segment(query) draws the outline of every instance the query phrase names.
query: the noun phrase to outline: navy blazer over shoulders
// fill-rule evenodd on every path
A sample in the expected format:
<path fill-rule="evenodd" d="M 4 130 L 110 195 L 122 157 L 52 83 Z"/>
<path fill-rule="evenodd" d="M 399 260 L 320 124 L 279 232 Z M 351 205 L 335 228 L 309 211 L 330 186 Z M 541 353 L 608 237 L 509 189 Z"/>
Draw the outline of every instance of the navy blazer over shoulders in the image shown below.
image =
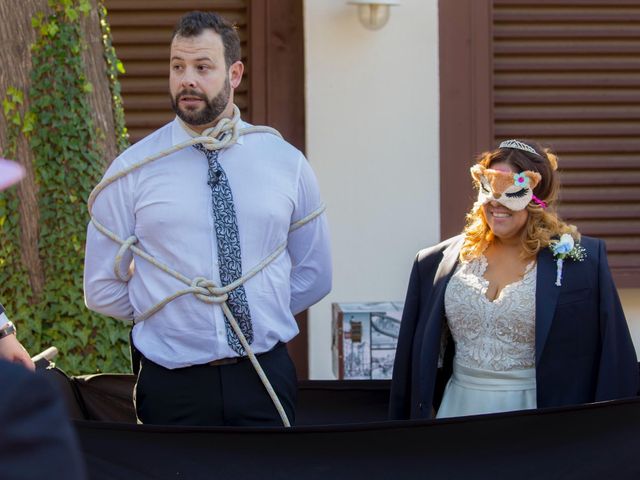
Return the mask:
<path fill-rule="evenodd" d="M 581 262 L 568 259 L 564 262 L 562 286 L 555 286 L 556 262 L 549 248 L 542 249 L 537 256 L 536 302 L 536 376 L 538 408 L 577 404 L 635 396 L 639 387 L 637 359 L 626 321 L 608 265 L 604 241 L 583 236 L 580 243 L 586 249 L 586 258 Z M 437 405 L 446 381 L 436 381 L 439 374 L 450 375 L 452 355 L 447 351 L 443 368 L 438 372 L 442 328 L 445 323 L 444 295 L 448 282 L 456 267 L 464 238 L 460 235 L 418 253 L 410 277 L 396 353 L 390 399 L 390 419 L 430 418 Z"/>

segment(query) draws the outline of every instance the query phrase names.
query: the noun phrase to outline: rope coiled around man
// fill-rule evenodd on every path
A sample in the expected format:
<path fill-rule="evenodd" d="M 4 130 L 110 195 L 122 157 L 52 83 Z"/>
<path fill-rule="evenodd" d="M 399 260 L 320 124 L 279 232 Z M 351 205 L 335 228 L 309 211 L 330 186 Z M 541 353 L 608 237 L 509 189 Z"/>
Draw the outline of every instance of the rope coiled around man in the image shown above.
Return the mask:
<path fill-rule="evenodd" d="M 190 278 L 159 261 L 136 245 L 138 239 L 133 235 L 124 240 L 99 222 L 93 215 L 93 206 L 98 195 L 110 184 L 147 164 L 199 143 L 211 150 L 220 150 L 232 146 L 241 135 L 263 132 L 281 136 L 277 130 L 264 126 L 254 126 L 239 129 L 240 112 L 235 104 L 232 118 L 223 118 L 213 127 L 205 130 L 199 134 L 188 128 L 183 122 L 183 126 L 192 138 L 148 157 L 109 177 L 102 180 L 92 191 L 88 200 L 88 208 L 92 223 L 96 229 L 121 246 L 115 258 L 114 271 L 117 278 L 126 283 L 131 277 L 132 271 L 121 272 L 122 259 L 128 250 L 185 284 L 185 288 L 170 295 L 148 309 L 136 318 L 136 322 L 144 321 L 156 313 L 173 300 L 187 294 L 192 294 L 199 300 L 206 303 L 219 305 L 234 331 L 276 408 L 285 427 L 289 427 L 290 423 L 280 401 L 277 396 L 227 304 L 228 293 L 243 284 L 266 267 L 286 249 L 287 241 L 285 241 L 247 273 L 228 285 L 219 286 L 211 280 L 203 277 Z M 294 231 L 316 218 L 326 209 L 322 203 L 318 208 L 305 217 L 290 225 L 289 232 Z"/>

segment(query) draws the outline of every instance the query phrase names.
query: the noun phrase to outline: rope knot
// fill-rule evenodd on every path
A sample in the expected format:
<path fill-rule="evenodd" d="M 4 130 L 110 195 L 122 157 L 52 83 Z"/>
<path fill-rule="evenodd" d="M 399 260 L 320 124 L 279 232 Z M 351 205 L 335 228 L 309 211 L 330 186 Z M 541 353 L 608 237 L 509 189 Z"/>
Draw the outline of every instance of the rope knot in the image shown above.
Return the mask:
<path fill-rule="evenodd" d="M 209 150 L 221 150 L 235 143 L 239 136 L 239 126 L 240 112 L 238 108 L 234 105 L 233 117 L 231 119 L 227 118 L 223 118 L 213 127 L 204 130 L 201 134 L 204 138 L 202 142 L 203 146 Z"/>
<path fill-rule="evenodd" d="M 206 303 L 213 304 L 221 304 L 227 301 L 228 295 L 225 288 L 217 287 L 214 282 L 203 277 L 197 277 L 192 280 L 191 286 L 194 290 L 194 295 L 200 300 Z"/>

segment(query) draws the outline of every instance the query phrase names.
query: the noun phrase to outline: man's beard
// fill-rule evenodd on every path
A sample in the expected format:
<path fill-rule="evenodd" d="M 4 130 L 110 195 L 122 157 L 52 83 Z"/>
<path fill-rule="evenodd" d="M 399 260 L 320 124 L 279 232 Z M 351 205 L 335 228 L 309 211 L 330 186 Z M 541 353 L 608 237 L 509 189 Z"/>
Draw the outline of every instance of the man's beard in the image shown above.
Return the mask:
<path fill-rule="evenodd" d="M 198 93 L 194 90 L 186 89 L 177 93 L 175 97 L 171 97 L 172 108 L 179 118 L 189 125 L 203 125 L 211 123 L 219 117 L 224 111 L 227 106 L 230 96 L 231 89 L 228 76 L 221 91 L 213 99 L 209 100 L 205 94 Z M 196 97 L 200 99 L 204 102 L 204 108 L 197 110 L 182 110 L 179 106 L 179 99 L 185 96 L 192 97 Z"/>

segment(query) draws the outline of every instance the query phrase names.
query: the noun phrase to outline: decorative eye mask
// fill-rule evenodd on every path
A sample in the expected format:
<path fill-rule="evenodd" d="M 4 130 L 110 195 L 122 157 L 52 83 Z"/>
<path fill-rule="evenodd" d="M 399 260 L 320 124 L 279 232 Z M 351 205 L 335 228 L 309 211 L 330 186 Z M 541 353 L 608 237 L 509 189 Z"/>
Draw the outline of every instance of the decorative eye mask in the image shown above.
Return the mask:
<path fill-rule="evenodd" d="M 478 202 L 484 204 L 494 200 L 513 211 L 524 210 L 532 200 L 544 209 L 547 205 L 533 194 L 533 189 L 537 186 L 541 179 L 541 174 L 529 170 L 517 173 L 488 169 L 481 165 L 477 164 L 471 168 L 471 173 L 478 186 Z"/>

